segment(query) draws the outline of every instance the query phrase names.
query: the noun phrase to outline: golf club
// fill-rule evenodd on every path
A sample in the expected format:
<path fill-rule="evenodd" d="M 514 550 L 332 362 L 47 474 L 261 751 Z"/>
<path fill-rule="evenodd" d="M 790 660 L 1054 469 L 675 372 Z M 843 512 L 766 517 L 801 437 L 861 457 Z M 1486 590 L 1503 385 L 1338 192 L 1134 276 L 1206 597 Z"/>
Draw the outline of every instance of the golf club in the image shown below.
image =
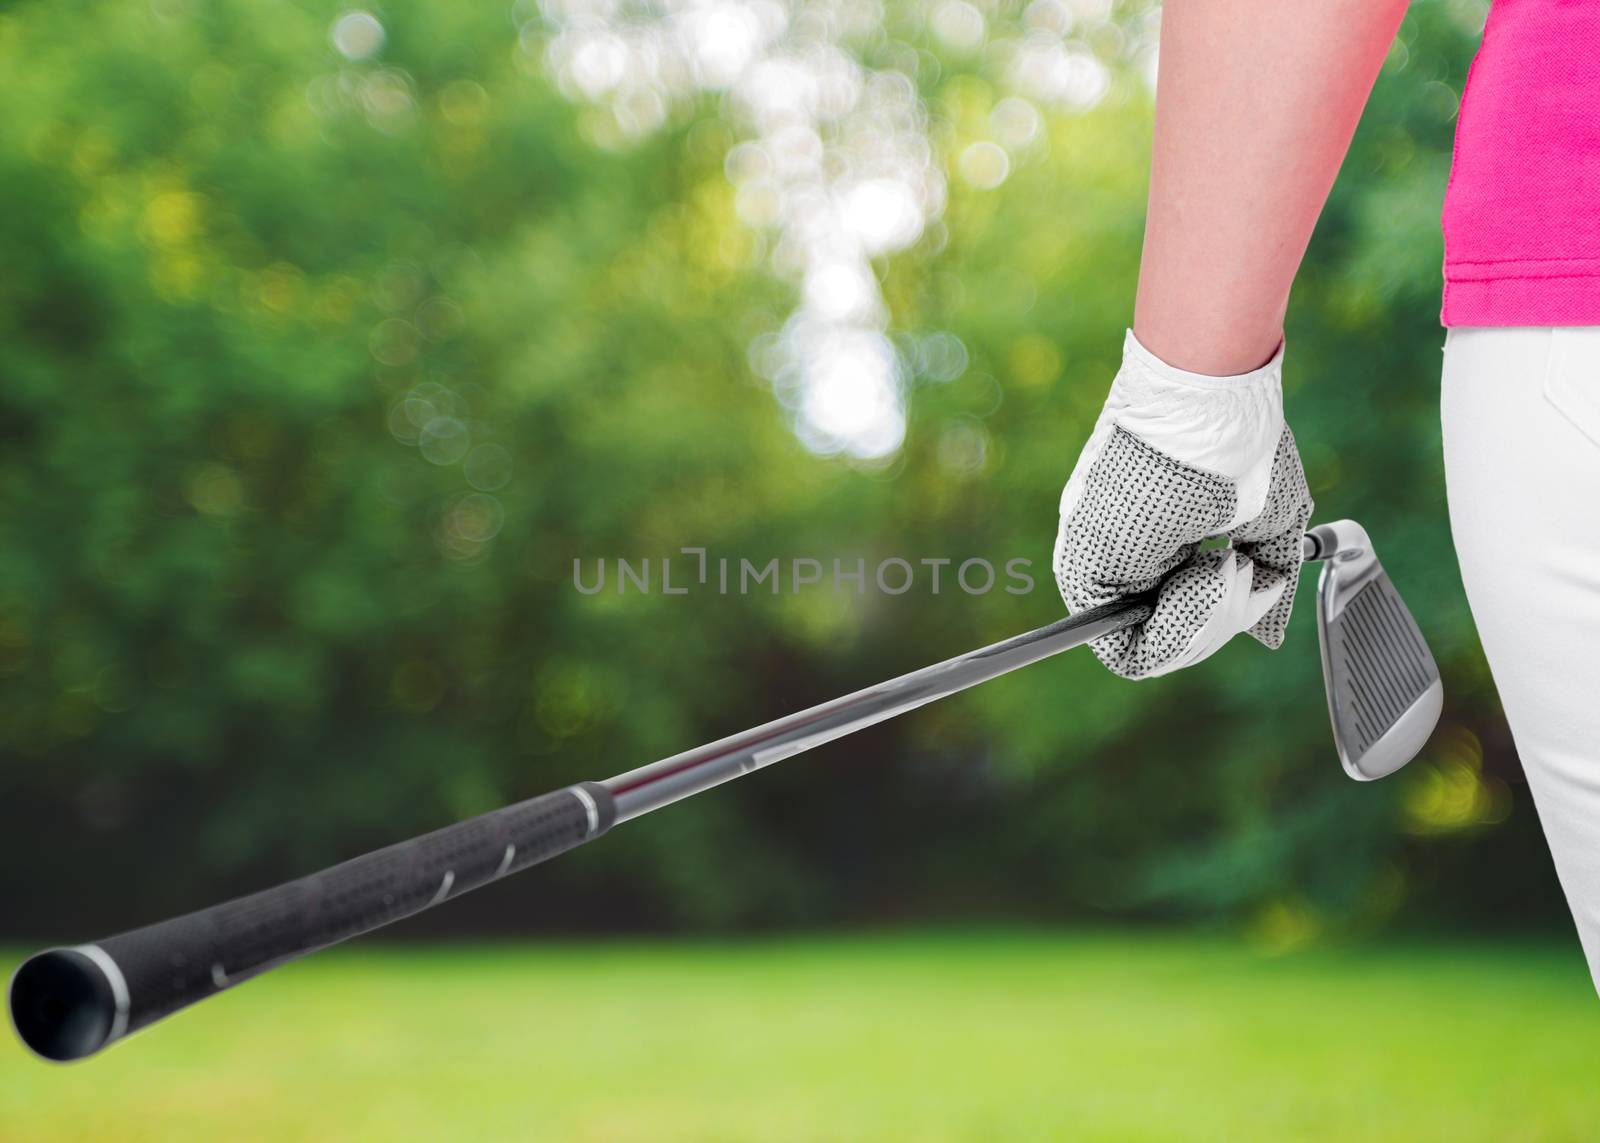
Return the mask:
<path fill-rule="evenodd" d="M 62 1062 L 85 1057 L 169 1014 L 288 961 L 399 920 L 600 836 L 614 825 L 1148 618 L 1152 609 L 1148 595 L 1108 604 L 599 782 L 582 782 L 386 847 L 294 881 L 90 944 L 44 950 L 25 961 L 12 976 L 8 999 L 13 1024 L 22 1042 L 43 1059 Z M 1372 779 L 1397 770 L 1421 748 L 1438 718 L 1443 694 L 1435 662 L 1357 523 L 1342 521 L 1314 528 L 1303 540 L 1305 559 L 1325 561 L 1316 606 L 1335 744 L 1346 771 L 1358 779 Z"/>

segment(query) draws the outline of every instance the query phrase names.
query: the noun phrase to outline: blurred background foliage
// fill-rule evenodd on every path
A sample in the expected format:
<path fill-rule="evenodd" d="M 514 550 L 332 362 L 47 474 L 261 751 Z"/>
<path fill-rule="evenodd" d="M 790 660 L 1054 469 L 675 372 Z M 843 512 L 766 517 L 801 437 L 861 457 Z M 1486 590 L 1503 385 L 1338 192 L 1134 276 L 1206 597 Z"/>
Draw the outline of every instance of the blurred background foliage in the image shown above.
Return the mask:
<path fill-rule="evenodd" d="M 89 934 L 204 903 L 573 780 L 610 774 L 1056 617 L 1048 566 L 1058 491 L 1114 372 L 1135 286 L 1150 125 L 1153 13 L 1148 5 L 1077 2 L 662 5 L 394 0 L 358 13 L 320 2 L 12 4 L 0 22 L 0 832 L 7 932 Z M 1436 433 L 1438 219 L 1459 92 L 1485 6 L 1425 0 L 1413 3 L 1309 256 L 1290 311 L 1288 403 L 1322 516 L 1362 518 L 1437 649 L 1450 696 L 1443 726 L 1423 758 L 1393 781 L 1355 786 L 1330 752 L 1310 607 L 1277 655 L 1242 640 L 1201 669 L 1134 686 L 1108 677 L 1086 653 L 1047 663 L 621 830 L 603 846 L 461 901 L 411 931 L 756 927 L 936 920 L 1162 918 L 1245 924 L 1278 945 L 1385 924 L 1558 924 L 1561 905 L 1453 568 Z M 1029 595 L 809 590 L 796 594 L 579 594 L 572 561 L 662 559 L 690 544 L 730 558 L 1031 558 L 1037 585 Z M 813 209 L 863 165 L 893 161 L 852 203 L 865 222 L 843 255 Z M 796 135 L 783 101 L 810 82 L 821 119 Z"/>

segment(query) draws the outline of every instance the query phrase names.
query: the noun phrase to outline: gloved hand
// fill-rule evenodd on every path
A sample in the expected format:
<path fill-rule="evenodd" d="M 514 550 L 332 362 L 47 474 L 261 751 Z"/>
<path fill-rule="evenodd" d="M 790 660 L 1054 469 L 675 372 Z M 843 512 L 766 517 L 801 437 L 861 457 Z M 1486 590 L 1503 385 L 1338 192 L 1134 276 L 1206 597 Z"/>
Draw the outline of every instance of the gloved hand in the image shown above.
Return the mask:
<path fill-rule="evenodd" d="M 1282 413 L 1281 348 L 1269 363 L 1248 374 L 1223 379 L 1173 369 L 1147 350 L 1128 332 L 1123 361 L 1098 421 L 1062 494 L 1054 566 L 1062 597 L 1073 613 L 1161 586 L 1153 614 L 1146 622 L 1098 639 L 1091 645 L 1103 663 L 1118 676 L 1140 678 L 1162 675 L 1199 661 L 1244 630 L 1271 649 L 1281 645 L 1292 606 L 1302 554 L 1302 535 L 1313 506 L 1295 443 Z M 1200 552 L 1202 540 L 1226 534 L 1230 546 Z"/>

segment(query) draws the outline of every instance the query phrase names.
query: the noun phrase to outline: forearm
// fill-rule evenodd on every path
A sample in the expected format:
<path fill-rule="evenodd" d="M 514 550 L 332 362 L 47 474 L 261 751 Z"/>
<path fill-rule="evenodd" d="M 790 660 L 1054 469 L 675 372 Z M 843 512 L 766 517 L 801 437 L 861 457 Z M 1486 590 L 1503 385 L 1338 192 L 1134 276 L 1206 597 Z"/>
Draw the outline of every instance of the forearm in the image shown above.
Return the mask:
<path fill-rule="evenodd" d="M 1200 373 L 1228 375 L 1249 371 L 1269 359 L 1280 341 L 1289 290 L 1373 83 L 1406 8 L 1406 0 L 1169 0 L 1163 11 L 1151 188 L 1133 329 L 1144 346 L 1174 366 Z"/>

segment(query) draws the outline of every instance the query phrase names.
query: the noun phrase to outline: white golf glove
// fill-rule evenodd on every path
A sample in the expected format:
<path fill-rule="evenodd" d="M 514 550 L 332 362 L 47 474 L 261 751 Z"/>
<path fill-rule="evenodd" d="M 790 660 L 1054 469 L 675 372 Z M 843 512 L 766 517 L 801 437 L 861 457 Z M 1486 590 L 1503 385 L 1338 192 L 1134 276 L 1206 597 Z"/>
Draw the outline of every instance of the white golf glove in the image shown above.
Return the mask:
<path fill-rule="evenodd" d="M 1106 667 L 1126 679 L 1159 676 L 1203 660 L 1243 630 L 1274 650 L 1281 645 L 1293 602 L 1302 554 L 1302 535 L 1313 505 L 1293 437 L 1283 419 L 1281 381 L 1282 349 L 1259 370 L 1233 377 L 1212 377 L 1173 369 L 1148 351 L 1128 332 L 1123 361 L 1098 421 L 1062 494 L 1054 566 L 1062 598 L 1074 612 L 1161 587 L 1149 620 L 1094 641 L 1094 650 Z M 1202 540 L 1226 535 L 1230 546 L 1199 551 Z"/>

